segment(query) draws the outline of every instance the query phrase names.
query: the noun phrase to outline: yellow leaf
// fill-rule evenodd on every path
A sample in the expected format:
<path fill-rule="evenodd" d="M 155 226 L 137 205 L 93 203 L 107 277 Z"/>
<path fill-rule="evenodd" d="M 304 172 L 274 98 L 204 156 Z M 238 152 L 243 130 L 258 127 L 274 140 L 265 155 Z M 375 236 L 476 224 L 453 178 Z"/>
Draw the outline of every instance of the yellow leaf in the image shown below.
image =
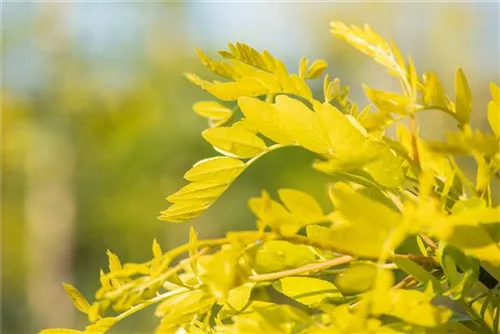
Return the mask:
<path fill-rule="evenodd" d="M 202 64 L 214 73 L 227 78 L 231 78 L 235 77 L 235 75 L 234 71 L 229 65 L 229 64 L 222 62 L 218 62 L 211 59 L 201 50 L 201 49 L 197 48 L 195 50 Z"/>
<path fill-rule="evenodd" d="M 213 121 L 219 126 L 225 123 L 231 118 L 233 114 L 232 110 L 214 101 L 203 101 L 193 104 L 193 110 L 199 115 Z"/>
<path fill-rule="evenodd" d="M 221 100 L 226 101 L 232 101 L 236 100 L 240 97 L 245 96 L 249 96 L 254 97 L 264 95 L 268 93 L 268 89 L 263 83 L 261 79 L 250 77 L 241 77 L 243 78 L 237 79 L 233 82 L 225 82 L 221 83 L 219 82 L 209 83 L 209 85 L 199 85 L 213 95 Z"/>
<path fill-rule="evenodd" d="M 207 182 L 192 182 L 179 190 L 175 193 L 167 197 L 167 200 L 172 203 L 187 203 L 191 204 L 198 203 L 204 204 L 212 202 L 219 197 L 229 186 L 228 182 L 221 183 Z"/>
<path fill-rule="evenodd" d="M 312 102 L 313 98 L 311 89 L 310 88 L 304 80 L 295 74 L 290 74 L 290 78 L 294 85 L 298 96 L 302 97 L 307 100 L 307 101 Z M 285 91 L 284 91 L 284 93 L 289 93 Z"/>
<path fill-rule="evenodd" d="M 250 209 L 260 220 L 274 229 L 285 235 L 292 235 L 299 229 L 301 225 L 282 205 L 275 201 L 270 199 L 269 195 L 264 191 L 261 198 L 252 198 L 248 201 Z"/>
<path fill-rule="evenodd" d="M 190 227 L 189 238 L 189 244 L 191 247 L 189 250 L 189 256 L 190 258 L 194 256 L 198 251 L 197 247 L 195 247 L 198 241 L 198 234 L 195 230 L 193 226 Z M 198 268 L 197 261 L 195 260 L 191 260 L 190 265 L 192 269 L 194 274 L 197 275 L 198 273 Z"/>
<path fill-rule="evenodd" d="M 438 77 L 434 72 L 426 72 L 423 77 L 423 101 L 426 106 L 442 108 L 446 109 L 450 108 L 450 102 L 444 91 L 444 90 Z"/>
<path fill-rule="evenodd" d="M 159 219 L 171 222 L 179 223 L 188 220 L 193 219 L 197 217 L 207 209 L 212 203 L 201 203 L 200 202 L 196 203 L 176 204 L 170 206 L 167 210 L 161 211 Z"/>
<path fill-rule="evenodd" d="M 377 267 L 370 263 L 358 263 L 356 264 L 352 264 L 348 269 L 344 271 L 335 278 L 335 285 L 343 292 L 347 294 L 354 293 L 362 293 L 367 291 L 371 289 L 374 283 L 374 278 L 376 275 Z"/>
<path fill-rule="evenodd" d="M 320 77 L 323 72 L 327 67 L 328 66 L 326 61 L 322 59 L 318 59 L 313 62 L 307 71 L 306 75 L 305 73 L 305 78 L 308 79 L 312 79 Z"/>
<path fill-rule="evenodd" d="M 379 63 L 387 68 L 391 74 L 403 78 L 406 76 L 406 69 L 399 64 L 396 58 L 393 54 L 390 45 L 380 36 L 372 30 L 369 26 L 365 25 L 363 29 L 359 27 L 352 25 L 348 27 L 343 22 L 331 22 L 331 33 L 336 36 L 344 40 Z"/>
<path fill-rule="evenodd" d="M 122 269 L 122 266 L 118 256 L 109 250 L 107 250 L 107 253 L 109 262 L 109 266 L 110 272 L 114 272 L 118 271 Z"/>
<path fill-rule="evenodd" d="M 161 247 L 158 242 L 156 238 L 153 240 L 152 251 L 155 259 L 161 259 L 163 253 Z"/>
<path fill-rule="evenodd" d="M 290 94 L 294 94 L 298 92 L 292 80 L 289 75 L 286 67 L 282 61 L 276 59 L 274 60 L 275 64 L 275 70 L 274 72 L 279 82 L 282 87 L 282 92 Z"/>
<path fill-rule="evenodd" d="M 239 312 L 248 304 L 252 291 L 256 283 L 249 282 L 251 283 L 246 283 L 238 287 L 236 287 L 230 290 L 227 297 L 226 302 L 230 307 Z"/>
<path fill-rule="evenodd" d="M 337 157 L 341 158 L 343 157 L 350 156 L 363 150 L 360 150 L 366 140 L 362 133 L 335 107 L 328 103 L 324 103 L 322 104 L 316 104 L 315 109 L 326 129 L 329 140 L 329 144 L 333 149 L 333 154 Z M 362 151 L 359 155 L 364 155 Z M 356 151 L 352 149 L 356 147 Z"/>
<path fill-rule="evenodd" d="M 99 320 L 93 324 L 90 325 L 85 328 L 85 332 L 83 333 L 90 334 L 103 334 L 107 332 L 114 325 L 116 321 L 116 319 L 111 317 L 107 317 Z"/>
<path fill-rule="evenodd" d="M 493 101 L 490 101 L 488 105 L 488 113 L 487 115 L 489 124 L 491 128 L 497 137 L 500 137 L 500 105 Z"/>
<path fill-rule="evenodd" d="M 472 109 L 472 98 L 470 88 L 466 78 L 462 70 L 458 69 L 456 73 L 455 82 L 455 91 L 456 97 L 455 101 L 456 107 L 456 113 L 457 117 L 461 124 L 465 124 L 469 122 L 470 117 Z"/>
<path fill-rule="evenodd" d="M 281 95 L 276 98 L 277 109 L 280 115 L 284 127 L 289 135 L 303 147 L 311 151 L 322 154 L 330 152 L 331 150 L 328 134 L 323 124 L 316 113 L 311 110 L 301 102 L 284 95 Z"/>
<path fill-rule="evenodd" d="M 302 57 L 299 63 L 299 74 L 298 74 L 300 78 L 305 78 L 307 69 L 308 61 L 309 60 L 305 57 Z"/>
<path fill-rule="evenodd" d="M 238 102 L 240 109 L 247 119 L 255 125 L 260 133 L 278 143 L 284 145 L 288 145 L 294 142 L 286 132 L 284 128 L 278 111 L 276 106 L 254 98 L 243 97 L 238 100 Z"/>
<path fill-rule="evenodd" d="M 210 182 L 219 183 L 226 183 L 235 179 L 245 168 L 246 164 L 241 160 L 229 157 L 214 157 L 199 161 L 189 170 L 185 173 L 184 178 L 189 181 Z"/>
<path fill-rule="evenodd" d="M 296 190 L 292 189 L 279 189 L 278 192 L 280 198 L 287 208 L 291 213 L 293 215 L 302 221 L 304 224 L 316 222 L 322 220 L 324 217 L 323 210 L 313 197 L 308 194 L 301 191 Z"/>
<path fill-rule="evenodd" d="M 330 282 L 316 278 L 306 277 L 286 277 L 274 282 L 273 287 L 280 292 L 302 304 L 309 306 L 319 305 L 326 300 L 344 300 L 342 295 L 334 284 Z"/>
<path fill-rule="evenodd" d="M 251 133 L 243 130 L 225 127 L 215 128 L 208 129 L 202 132 L 202 137 L 215 147 L 224 152 L 235 157 L 244 158 L 252 158 L 266 151 L 268 149 L 262 139 Z"/>
<path fill-rule="evenodd" d="M 365 85 L 363 85 L 364 90 L 366 95 L 371 102 L 376 105 L 378 109 L 386 113 L 406 114 L 408 113 L 406 108 L 408 104 L 407 97 L 401 95 L 397 93 L 384 91 L 380 90 L 374 89 Z"/>
<path fill-rule="evenodd" d="M 69 296 L 74 305 L 77 309 L 83 313 L 87 314 L 91 306 L 90 305 L 86 298 L 73 286 L 71 284 L 63 283 L 64 288 Z"/>

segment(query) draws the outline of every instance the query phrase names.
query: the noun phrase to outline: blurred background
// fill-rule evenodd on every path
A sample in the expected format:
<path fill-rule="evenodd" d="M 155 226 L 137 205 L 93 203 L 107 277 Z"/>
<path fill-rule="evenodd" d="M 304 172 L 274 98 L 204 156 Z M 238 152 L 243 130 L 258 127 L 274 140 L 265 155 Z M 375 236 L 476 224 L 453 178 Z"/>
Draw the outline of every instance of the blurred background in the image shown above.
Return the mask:
<path fill-rule="evenodd" d="M 360 83 L 380 88 L 397 88 L 396 84 L 381 67 L 330 34 L 328 24 L 332 19 L 360 25 L 367 23 L 386 38 L 393 38 L 404 54 L 411 54 L 419 72 L 436 69 L 451 95 L 455 69 L 462 66 L 473 89 L 475 114 L 473 124 L 488 131 L 485 108 L 489 99 L 488 82 L 500 82 L 500 3 L 494 3 L 223 3 L 71 2 L 35 3 L 3 3 L 2 22 L 2 256 L 1 333 L 33 333 L 44 327 L 84 327 L 85 316 L 74 310 L 61 285 L 63 281 L 73 283 L 91 300 L 98 285 L 99 268 L 107 268 L 106 249 L 116 252 L 124 262 L 148 260 L 151 256 L 151 242 L 156 237 L 164 250 L 185 242 L 190 224 L 176 225 L 157 220 L 158 212 L 169 206 L 164 198 L 184 185 L 182 175 L 196 160 L 217 155 L 199 134 L 207 123 L 191 111 L 193 102 L 211 97 L 184 79 L 182 73 L 188 71 L 207 76 L 194 54 L 193 47 L 200 46 L 211 56 L 231 42 L 241 41 L 261 50 L 266 49 L 285 61 L 290 71 L 295 71 L 301 56 L 328 59 L 329 73 L 350 85 L 354 100 L 365 102 Z M 329 178 L 309 168 L 314 155 L 290 147 L 266 156 L 238 179 L 230 190 L 206 213 L 192 222 L 204 238 L 222 236 L 228 229 L 252 229 L 255 221 L 245 201 L 265 188 L 273 193 L 277 188 L 290 187 L 312 192 L 327 207 L 324 184 Z M 127 333 L 151 332 L 155 323 L 149 310 L 122 323 L 114 332 Z M 426 133 L 431 134 L 448 126 L 446 116 L 425 119 Z M 321 80 L 317 80 L 316 93 L 321 97 Z"/>

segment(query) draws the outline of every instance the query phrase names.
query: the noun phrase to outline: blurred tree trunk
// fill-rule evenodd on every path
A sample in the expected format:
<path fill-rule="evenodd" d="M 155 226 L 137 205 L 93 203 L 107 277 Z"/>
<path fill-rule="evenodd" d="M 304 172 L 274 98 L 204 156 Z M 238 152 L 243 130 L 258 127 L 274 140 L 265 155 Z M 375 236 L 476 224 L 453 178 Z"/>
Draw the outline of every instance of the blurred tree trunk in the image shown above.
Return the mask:
<path fill-rule="evenodd" d="M 48 109 L 42 100 L 32 106 L 35 117 L 45 112 L 44 122 L 34 122 L 25 162 L 26 184 L 25 208 L 27 225 L 26 246 L 27 273 L 26 286 L 27 301 L 30 309 L 32 323 L 36 331 L 48 327 L 74 327 L 75 309 L 62 286 L 62 282 L 72 282 L 75 214 L 74 170 L 75 166 L 74 148 L 67 128 L 68 122 L 51 122 L 51 119 L 61 119 L 60 112 L 67 109 L 63 106 Z M 35 41 L 40 52 L 50 55 L 50 59 L 60 60 L 62 55 L 68 50 L 68 29 L 65 25 L 69 7 L 66 3 L 45 3 L 38 6 L 39 14 L 37 23 L 37 31 L 41 37 Z M 53 76 L 67 69 L 64 62 L 60 61 L 56 64 L 47 64 Z M 57 104 L 61 97 L 48 94 L 49 98 L 53 98 Z M 48 80 L 49 88 L 55 82 L 53 77 Z M 57 92 L 61 87 L 56 87 Z"/>
<path fill-rule="evenodd" d="M 74 202 L 73 179 L 74 161 L 72 149 L 66 140 L 47 131 L 39 130 L 32 134 L 32 141 L 25 160 L 26 183 L 26 197 L 25 204 L 27 227 L 26 257 L 27 261 L 27 297 L 34 325 L 40 328 L 51 326 L 64 327 L 73 325 L 74 309 L 62 286 L 62 282 L 72 282 L 72 265 L 74 218 Z"/>

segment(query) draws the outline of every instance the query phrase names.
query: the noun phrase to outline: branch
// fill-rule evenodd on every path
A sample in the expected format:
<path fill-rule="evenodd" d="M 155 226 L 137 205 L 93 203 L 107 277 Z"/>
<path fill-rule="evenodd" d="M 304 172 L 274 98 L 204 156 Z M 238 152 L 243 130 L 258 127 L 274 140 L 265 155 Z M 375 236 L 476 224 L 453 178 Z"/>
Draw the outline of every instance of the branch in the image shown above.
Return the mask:
<path fill-rule="evenodd" d="M 305 265 L 301 267 L 283 271 L 265 274 L 259 274 L 248 277 L 251 281 L 258 282 L 274 280 L 285 277 L 296 275 L 313 271 L 325 269 L 336 266 L 348 263 L 354 260 L 354 258 L 350 256 L 346 255 L 346 256 L 339 257 L 331 260 Z"/>

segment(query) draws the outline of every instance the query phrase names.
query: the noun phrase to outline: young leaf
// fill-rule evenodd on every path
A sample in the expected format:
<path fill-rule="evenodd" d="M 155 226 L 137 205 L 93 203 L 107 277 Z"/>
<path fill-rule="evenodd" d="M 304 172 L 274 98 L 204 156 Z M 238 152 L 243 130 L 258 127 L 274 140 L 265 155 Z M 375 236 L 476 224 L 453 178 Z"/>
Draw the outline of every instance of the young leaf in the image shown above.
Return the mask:
<path fill-rule="evenodd" d="M 184 178 L 189 181 L 194 182 L 196 181 L 201 182 L 213 182 L 228 183 L 232 181 L 246 168 L 246 164 L 241 160 L 229 157 L 214 157 L 199 161 L 189 170 L 185 173 Z"/>
<path fill-rule="evenodd" d="M 500 87 L 493 83 L 490 83 L 490 88 L 492 97 L 492 101 L 489 102 L 487 115 L 489 124 L 491 128 L 497 137 L 500 137 Z"/>
<path fill-rule="evenodd" d="M 225 127 L 213 128 L 202 131 L 202 137 L 215 147 L 234 157 L 243 158 L 252 158 L 266 151 L 267 147 L 263 141 L 252 133 L 239 129 Z"/>
<path fill-rule="evenodd" d="M 276 290 L 297 301 L 305 305 L 313 307 L 320 304 L 324 301 L 333 299 L 336 300 L 342 300 L 343 296 L 342 295 L 335 285 L 327 281 L 315 278 L 303 277 L 285 277 L 275 282 L 273 286 Z"/>
<path fill-rule="evenodd" d="M 190 227 L 189 238 L 189 243 L 191 247 L 189 251 L 189 256 L 190 258 L 194 256 L 198 251 L 198 249 L 196 245 L 198 241 L 198 234 L 195 230 L 193 226 Z M 198 276 L 198 265 L 196 259 L 195 259 L 191 261 L 190 260 L 190 265 L 194 274 Z"/>
<path fill-rule="evenodd" d="M 455 89 L 456 97 L 455 101 L 456 109 L 456 113 L 457 117 L 461 124 L 469 123 L 471 113 L 472 109 L 472 100 L 470 88 L 466 78 L 462 70 L 458 69 L 455 79 Z"/>
<path fill-rule="evenodd" d="M 430 107 L 434 107 L 448 109 L 450 108 L 450 102 L 444 91 L 444 90 L 438 77 L 434 72 L 426 72 L 423 76 L 423 101 L 426 106 Z"/>
<path fill-rule="evenodd" d="M 314 222 L 323 219 L 324 215 L 322 210 L 320 206 L 312 196 L 304 192 L 292 189 L 279 189 L 278 192 L 280 198 L 292 215 L 298 218 L 305 224 Z"/>
<path fill-rule="evenodd" d="M 331 148 L 329 142 L 328 134 L 317 114 L 311 110 L 301 102 L 295 99 L 280 94 L 276 99 L 277 110 L 278 110 L 284 128 L 290 136 L 302 146 L 311 151 L 322 154 L 329 152 Z"/>
<path fill-rule="evenodd" d="M 324 60 L 320 59 L 314 61 L 309 68 L 306 73 L 305 76 L 306 79 L 312 79 L 320 77 L 324 71 L 327 67 L 327 62 Z"/>
<path fill-rule="evenodd" d="M 67 293 L 72 301 L 75 307 L 81 312 L 87 314 L 91 306 L 90 305 L 86 298 L 73 286 L 71 284 L 63 283 L 64 288 Z"/>

